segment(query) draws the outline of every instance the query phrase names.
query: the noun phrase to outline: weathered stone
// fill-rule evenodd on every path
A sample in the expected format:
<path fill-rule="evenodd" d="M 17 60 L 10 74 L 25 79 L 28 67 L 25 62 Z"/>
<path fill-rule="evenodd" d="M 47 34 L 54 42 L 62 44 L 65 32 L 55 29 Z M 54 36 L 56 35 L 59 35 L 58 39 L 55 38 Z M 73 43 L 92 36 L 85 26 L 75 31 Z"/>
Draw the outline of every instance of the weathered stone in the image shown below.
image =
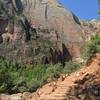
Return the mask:
<path fill-rule="evenodd" d="M 94 19 L 90 21 L 82 20 L 84 21 L 79 21 L 81 22 L 82 30 L 84 34 L 86 41 L 89 41 L 93 35 L 94 36 L 96 34 L 100 34 L 100 27 L 99 29 L 100 25 L 100 21 L 95 19 Z"/>
<path fill-rule="evenodd" d="M 3 39 L 3 43 L 8 42 L 8 43 L 6 46 L 2 46 L 3 44 L 0 45 L 0 51 L 2 47 L 3 47 L 4 51 L 9 53 L 4 54 L 3 52 L 0 52 L 0 56 L 2 56 L 11 60 L 16 56 L 14 60 L 18 59 L 22 61 L 22 63 L 24 59 L 27 59 L 31 52 L 31 58 L 34 60 L 39 57 L 32 53 L 36 50 L 33 50 L 33 52 L 26 51 L 25 50 L 26 46 L 29 45 L 29 48 L 35 49 L 36 48 L 40 46 L 41 47 L 40 43 L 42 43 L 43 41 L 39 42 L 39 37 L 41 40 L 45 38 L 55 46 L 51 46 L 48 48 L 51 48 L 55 49 L 52 54 L 48 54 L 50 53 L 50 51 L 47 47 L 48 51 L 47 53 L 46 50 L 42 51 L 40 51 L 39 56 L 41 55 L 42 56 L 38 58 L 41 59 L 44 55 L 48 59 L 48 63 L 52 63 L 50 62 L 56 63 L 60 62 L 64 64 L 64 62 L 72 59 L 73 58 L 79 58 L 80 56 L 81 49 L 83 48 L 84 43 L 83 34 L 80 26 L 80 22 L 76 16 L 67 9 L 66 9 L 56 0 L 28 0 L 30 1 L 24 0 L 0 0 L 1 3 L 5 9 L 3 12 L 0 13 L 0 16 L 4 16 L 0 21 L 4 20 L 2 26 L 0 22 L 0 33 L 2 32 Z M 17 52 L 17 55 L 12 54 L 13 51 L 16 51 L 11 48 L 10 49 L 10 51 L 9 51 L 7 47 L 10 45 L 12 48 L 11 44 L 12 45 L 20 52 Z M 4 30 L 6 35 L 6 33 L 8 33 L 12 36 L 5 35 L 6 39 L 4 37 Z M 35 41 L 33 40 L 37 40 L 39 45 L 37 45 L 36 42 L 37 41 L 33 42 Z M 6 15 L 5 10 L 9 11 L 8 12 Z M 2 11 L 4 9 L 0 8 L 1 10 Z M 38 60 L 37 62 L 41 61 L 42 60 Z M 56 49 L 53 47 L 56 46 Z M 7 19 L 5 22 L 5 18 Z M 46 61 L 43 62 L 47 63 Z M 46 51 L 45 52 L 45 53 L 42 52 Z M 48 42 L 47 43 L 49 46 Z M 20 43 L 19 45 L 17 44 Z M 55 51 L 58 50 L 57 52 Z M 23 53 L 24 50 L 25 52 Z M 7 55 L 9 54 L 10 56 Z"/>

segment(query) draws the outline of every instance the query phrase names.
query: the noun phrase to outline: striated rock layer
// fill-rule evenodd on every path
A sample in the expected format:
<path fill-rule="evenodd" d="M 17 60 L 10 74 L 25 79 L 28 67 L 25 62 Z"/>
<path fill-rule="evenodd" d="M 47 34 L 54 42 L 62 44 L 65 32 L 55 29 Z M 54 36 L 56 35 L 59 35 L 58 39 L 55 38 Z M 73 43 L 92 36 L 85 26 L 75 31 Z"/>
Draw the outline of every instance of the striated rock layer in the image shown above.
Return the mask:
<path fill-rule="evenodd" d="M 40 62 L 44 63 L 48 63 L 52 62 L 55 63 L 59 62 L 63 63 L 73 58 L 78 58 L 80 57 L 80 53 L 84 44 L 84 39 L 80 24 L 80 22 L 76 16 L 71 12 L 67 9 L 64 8 L 62 4 L 61 4 L 56 0 L 0 0 L 0 56 L 8 59 L 12 61 L 16 61 L 17 60 L 22 62 L 31 64 L 32 63 L 40 63 Z"/>

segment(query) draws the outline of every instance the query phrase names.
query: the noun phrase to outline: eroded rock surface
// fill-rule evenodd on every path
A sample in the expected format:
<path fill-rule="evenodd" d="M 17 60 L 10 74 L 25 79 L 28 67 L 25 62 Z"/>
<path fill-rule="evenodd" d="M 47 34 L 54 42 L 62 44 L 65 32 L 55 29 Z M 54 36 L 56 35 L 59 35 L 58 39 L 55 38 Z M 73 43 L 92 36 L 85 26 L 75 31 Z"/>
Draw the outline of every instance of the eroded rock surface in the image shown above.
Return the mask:
<path fill-rule="evenodd" d="M 80 22 L 77 17 L 73 14 L 67 9 L 64 8 L 62 4 L 61 4 L 56 0 L 0 0 L 0 27 L 0 39 L 1 37 L 0 46 L 0 56 L 14 61 L 18 59 L 19 61 L 27 63 L 33 63 L 42 62 L 46 63 L 54 61 L 53 63 L 61 62 L 63 63 L 68 60 L 72 58 L 80 57 L 80 52 L 84 44 L 84 37 L 80 26 Z M 45 51 L 41 51 L 39 47 L 41 47 L 46 50 Z M 46 46 L 44 46 L 43 40 L 46 44 Z M 38 51 L 39 53 L 35 52 Z M 40 60 L 43 59 L 43 61 Z M 47 49 L 50 48 L 52 49 Z"/>
<path fill-rule="evenodd" d="M 99 34 L 100 36 L 100 20 L 94 19 L 93 19 L 89 21 L 83 20 L 80 21 L 82 28 L 83 34 L 84 32 L 85 40 L 88 41 L 89 41 L 91 37 L 95 35 L 95 34 Z"/>

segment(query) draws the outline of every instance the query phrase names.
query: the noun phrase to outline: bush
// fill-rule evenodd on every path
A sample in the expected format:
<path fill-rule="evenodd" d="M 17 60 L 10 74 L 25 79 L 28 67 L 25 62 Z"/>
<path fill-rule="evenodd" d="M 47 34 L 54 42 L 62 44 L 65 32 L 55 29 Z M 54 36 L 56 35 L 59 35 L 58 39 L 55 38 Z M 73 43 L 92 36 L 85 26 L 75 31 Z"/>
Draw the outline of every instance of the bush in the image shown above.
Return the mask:
<path fill-rule="evenodd" d="M 97 35 L 96 33 L 96 35 L 91 38 L 91 39 L 87 44 L 84 50 L 82 57 L 86 60 L 88 59 L 93 55 L 97 53 L 100 53 L 100 35 Z"/>
<path fill-rule="evenodd" d="M 79 68 L 79 64 L 78 66 L 77 64 L 72 62 L 66 63 L 66 66 L 64 67 L 59 64 L 55 65 L 49 65 L 51 64 L 45 65 L 35 65 L 31 66 L 31 67 L 26 65 L 22 65 L 20 64 L 21 67 L 19 68 L 17 68 L 18 63 L 12 63 L 9 61 L 2 59 L 0 59 L 0 92 L 3 93 L 9 93 L 13 94 L 11 93 L 26 92 L 33 92 L 35 91 L 40 87 L 48 82 L 55 80 L 59 77 L 61 73 L 72 73 L 70 72 L 74 71 Z"/>
<path fill-rule="evenodd" d="M 10 93 L 12 88 L 14 84 L 13 83 L 13 79 L 11 77 L 9 72 L 5 66 L 7 64 L 5 63 L 1 60 L 0 61 L 0 93 L 4 92 L 3 93 L 5 92 Z"/>
<path fill-rule="evenodd" d="M 64 74 L 71 73 L 79 69 L 81 65 L 82 64 L 75 63 L 77 62 L 73 62 L 69 61 L 71 62 L 67 62 L 63 70 L 63 72 Z"/>

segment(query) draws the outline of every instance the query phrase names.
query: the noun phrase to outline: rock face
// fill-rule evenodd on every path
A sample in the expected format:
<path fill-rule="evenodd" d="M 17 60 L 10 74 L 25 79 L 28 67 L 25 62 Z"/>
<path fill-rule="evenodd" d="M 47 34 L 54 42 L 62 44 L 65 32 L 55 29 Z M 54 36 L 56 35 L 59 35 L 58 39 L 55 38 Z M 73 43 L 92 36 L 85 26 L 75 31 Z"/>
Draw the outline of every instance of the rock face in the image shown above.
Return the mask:
<path fill-rule="evenodd" d="M 64 63 L 64 62 L 73 58 L 80 57 L 80 52 L 84 44 L 83 34 L 81 30 L 80 23 L 77 17 L 72 13 L 68 10 L 63 7 L 57 0 L 0 0 L 0 56 L 8 59 L 14 61 L 20 61 L 22 62 L 31 64 L 32 63 L 37 63 L 39 62 L 48 63 L 52 62 L 55 63 L 59 62 Z"/>
<path fill-rule="evenodd" d="M 84 20 L 80 21 L 81 25 L 85 38 L 86 41 L 90 40 L 90 39 L 93 35 L 98 34 L 100 35 L 100 20 L 93 19 L 89 21 Z"/>

